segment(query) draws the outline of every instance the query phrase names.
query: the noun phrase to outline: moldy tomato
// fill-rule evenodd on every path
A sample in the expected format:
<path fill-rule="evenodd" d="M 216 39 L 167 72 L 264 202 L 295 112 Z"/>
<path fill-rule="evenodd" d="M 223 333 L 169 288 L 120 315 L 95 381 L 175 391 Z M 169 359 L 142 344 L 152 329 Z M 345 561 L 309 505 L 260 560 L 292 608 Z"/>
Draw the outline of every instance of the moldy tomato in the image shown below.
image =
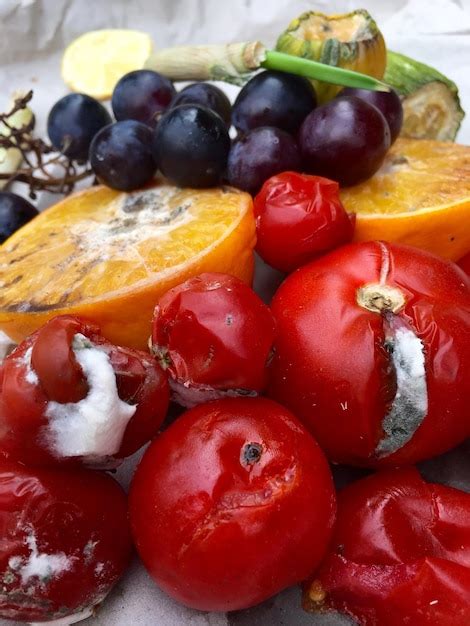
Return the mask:
<path fill-rule="evenodd" d="M 226 398 L 193 408 L 171 425 L 147 450 L 133 480 L 130 493 L 131 525 L 137 548 L 146 567 L 159 586 L 171 596 L 186 605 L 202 610 L 228 611 L 252 606 L 311 575 L 325 553 L 334 521 L 335 497 L 330 470 L 322 451 L 294 416 L 281 406 L 265 398 Z"/>
<path fill-rule="evenodd" d="M 305 608 L 313 610 L 332 608 L 351 615 L 363 626 L 395 626 L 408 623 L 413 626 L 468 626 L 470 622 L 470 494 L 442 485 L 426 483 L 415 469 L 407 468 L 380 472 L 350 485 L 339 494 L 337 523 L 329 552 L 320 569 L 305 590 Z"/>
<path fill-rule="evenodd" d="M 247 285 L 233 276 L 216 273 L 206 273 L 193 278 L 170 290 L 159 300 L 154 313 L 152 340 L 152 350 L 161 364 L 168 372 L 174 400 L 183 406 L 190 407 L 202 402 L 225 396 L 255 395 L 263 390 L 267 383 L 268 365 L 274 340 L 275 326 L 273 317 L 269 309 Z"/>
<path fill-rule="evenodd" d="M 90 616 L 125 570 L 131 556 L 131 540 L 128 527 L 126 497 L 119 485 L 110 477 L 104 474 L 85 470 L 65 470 L 33 469 L 0 459 L 0 609 L 0 616 L 7 619 L 35 622 L 63 619 L 73 615 L 76 621 Z"/>
<path fill-rule="evenodd" d="M 254 200 L 254 207 L 257 231 L 257 243 L 256 250 L 269 265 L 283 272 L 290 272 L 319 256 L 351 240 L 354 232 L 355 217 L 347 214 L 339 198 L 339 186 L 337 182 L 325 178 L 292 172 L 285 172 L 268 179 Z"/>
<path fill-rule="evenodd" d="M 408 464 L 439 454 L 453 447 L 470 435 L 470 279 L 453 264 L 418 249 L 379 242 L 370 242 L 346 246 L 300 269 L 287 279 L 274 297 L 272 308 L 278 324 L 278 338 L 271 373 L 270 395 L 291 409 L 308 427 L 331 459 L 338 462 L 370 466 Z"/>
<path fill-rule="evenodd" d="M 165 416 L 169 401 L 169 389 L 165 375 L 149 354 L 128 348 L 114 346 L 102 337 L 97 326 L 70 316 L 60 316 L 53 319 L 20 344 L 4 361 L 2 380 L 0 384 L 0 453 L 14 460 L 33 465 L 50 465 L 64 463 L 82 464 L 102 468 L 119 465 L 120 460 L 136 451 L 155 435 Z"/>

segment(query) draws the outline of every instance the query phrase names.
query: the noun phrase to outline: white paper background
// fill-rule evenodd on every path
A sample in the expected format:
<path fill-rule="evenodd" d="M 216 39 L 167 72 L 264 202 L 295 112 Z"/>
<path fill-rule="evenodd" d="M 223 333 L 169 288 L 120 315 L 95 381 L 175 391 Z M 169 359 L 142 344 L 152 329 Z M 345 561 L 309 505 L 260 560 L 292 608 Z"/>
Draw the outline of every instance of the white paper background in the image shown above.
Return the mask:
<path fill-rule="evenodd" d="M 76 36 L 93 28 L 128 27 L 149 31 L 158 47 L 190 43 L 212 43 L 258 39 L 271 46 L 291 19 L 306 10 L 322 10 L 329 13 L 346 11 L 361 7 L 367 8 L 379 23 L 389 47 L 435 66 L 459 85 L 463 109 L 470 111 L 470 0 L 360 0 L 354 1 L 258 0 L 0 0 L 0 109 L 4 110 L 10 95 L 16 89 L 34 89 L 35 95 L 32 105 L 37 117 L 39 129 L 43 129 L 46 115 L 53 103 L 66 92 L 59 73 L 61 50 Z M 107 600 L 97 617 L 82 623 L 99 626 L 221 626 L 229 623 L 244 626 L 275 626 L 283 624 L 329 626 L 351 623 L 345 619 L 332 616 L 310 617 L 298 609 L 299 595 L 297 590 L 289 590 L 261 607 L 232 616 L 212 615 L 188 610 L 165 597 L 152 583 L 141 566 L 136 562 Z M 469 447 L 427 465 L 430 477 L 462 486 L 470 485 Z M 470 143 L 470 116 L 463 123 L 458 139 L 462 143 Z M 127 485 L 133 464 L 131 460 L 119 473 L 120 482 Z M 40 200 L 41 207 L 52 200 L 44 195 Z M 236 88 L 226 87 L 231 96 Z M 0 620 L 0 626 L 13 623 Z"/>

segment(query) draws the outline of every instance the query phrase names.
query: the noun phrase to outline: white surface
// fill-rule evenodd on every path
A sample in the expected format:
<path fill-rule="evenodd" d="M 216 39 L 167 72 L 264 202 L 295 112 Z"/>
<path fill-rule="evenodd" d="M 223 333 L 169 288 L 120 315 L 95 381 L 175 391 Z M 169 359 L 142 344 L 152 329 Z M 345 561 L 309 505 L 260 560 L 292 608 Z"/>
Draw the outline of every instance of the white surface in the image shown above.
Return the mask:
<path fill-rule="evenodd" d="M 34 385 L 39 382 L 38 376 L 32 366 L 31 360 L 32 356 L 32 352 L 33 348 L 32 349 L 32 345 L 24 354 L 22 358 L 18 359 L 18 364 L 26 366 L 26 371 L 25 380 L 29 383 Z"/>
<path fill-rule="evenodd" d="M 0 0 L 0 109 L 4 109 L 14 89 L 35 89 L 32 106 L 38 119 L 38 129 L 44 129 L 46 116 L 53 103 L 67 91 L 60 78 L 60 58 L 63 47 L 76 36 L 88 30 L 107 27 L 131 27 L 151 33 L 158 47 L 188 43 L 210 43 L 258 39 L 273 46 L 277 36 L 295 16 L 308 9 L 341 12 L 361 7 L 367 8 L 379 23 L 389 47 L 435 66 L 460 86 L 463 109 L 470 111 L 470 0 L 362 0 L 352 1 L 330 0 L 172 0 L 101 0 L 97 3 L 86 0 Z M 290 590 L 261 607 L 226 618 L 219 614 L 206 614 L 189 610 L 173 602 L 155 587 L 137 560 L 109 597 L 96 617 L 83 623 L 87 626 L 222 626 L 228 622 L 245 626 L 315 625 L 338 626 L 350 621 L 330 616 L 312 617 L 300 612 L 298 593 Z M 463 487 L 470 485 L 470 471 L 463 461 L 468 458 L 468 447 L 424 465 L 430 477 Z M 268 295 L 279 281 L 279 275 L 273 272 L 257 279 L 259 290 Z M 136 461 L 131 459 L 117 472 L 118 479 L 127 487 Z M 458 140 L 462 143 L 470 143 L 470 118 L 465 118 Z M 43 208 L 55 198 L 43 194 L 38 205 Z M 236 92 L 234 87 L 221 85 L 232 97 Z M 0 621 L 0 626 L 13 623 Z"/>
<path fill-rule="evenodd" d="M 52 401 L 48 403 L 46 415 L 49 419 L 45 434 L 55 455 L 59 458 L 81 457 L 97 466 L 105 459 L 117 453 L 121 446 L 124 433 L 131 418 L 135 413 L 137 406 L 128 404 L 119 398 L 115 373 L 108 356 L 103 350 L 93 346 L 87 338 L 78 332 L 73 339 L 73 350 L 77 361 L 85 374 L 89 388 L 87 395 L 80 402 L 64 404 Z"/>
<path fill-rule="evenodd" d="M 71 561 L 63 552 L 52 554 L 38 552 L 37 541 L 34 531 L 31 529 L 27 536 L 26 543 L 30 552 L 29 557 L 11 557 L 9 561 L 9 566 L 14 572 L 20 574 L 22 585 L 26 584 L 33 578 L 33 584 L 40 585 L 43 579 L 59 576 L 61 573 L 70 569 L 72 565 Z"/>

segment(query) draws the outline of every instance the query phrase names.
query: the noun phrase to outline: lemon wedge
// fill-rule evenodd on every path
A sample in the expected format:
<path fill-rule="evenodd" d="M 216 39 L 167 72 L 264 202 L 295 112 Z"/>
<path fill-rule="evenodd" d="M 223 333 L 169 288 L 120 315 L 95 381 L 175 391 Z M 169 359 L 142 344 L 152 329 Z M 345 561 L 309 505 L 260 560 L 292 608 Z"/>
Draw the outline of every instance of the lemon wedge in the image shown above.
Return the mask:
<path fill-rule="evenodd" d="M 101 100 L 110 98 L 115 85 L 121 77 L 131 71 L 143 68 L 145 62 L 151 53 L 153 48 L 152 40 L 148 34 L 140 31 L 125 29 L 106 29 L 87 32 L 76 39 L 66 48 L 62 60 L 62 76 L 64 81 L 72 91 L 83 93 Z"/>

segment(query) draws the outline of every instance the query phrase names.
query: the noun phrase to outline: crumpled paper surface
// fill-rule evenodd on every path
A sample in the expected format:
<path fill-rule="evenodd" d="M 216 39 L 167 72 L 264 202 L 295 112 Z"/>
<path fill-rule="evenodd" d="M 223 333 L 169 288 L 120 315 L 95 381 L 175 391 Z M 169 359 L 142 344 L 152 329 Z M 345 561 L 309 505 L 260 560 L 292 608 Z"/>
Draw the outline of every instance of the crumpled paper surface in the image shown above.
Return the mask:
<path fill-rule="evenodd" d="M 470 144 L 470 0 L 317 0 L 223 0 L 102 0 L 93 2 L 81 0 L 0 0 L 0 109 L 4 110 L 12 92 L 17 89 L 34 89 L 33 109 L 36 115 L 38 131 L 44 131 L 47 114 L 53 103 L 67 91 L 60 77 L 60 59 L 64 47 L 79 34 L 97 28 L 129 27 L 150 32 L 158 48 L 172 45 L 258 40 L 273 46 L 277 36 L 291 20 L 305 10 L 318 10 L 330 13 L 366 8 L 378 22 L 389 47 L 435 66 L 459 85 L 463 109 L 469 112 L 459 133 L 458 142 Z M 345 626 L 353 622 L 335 614 L 312 616 L 300 611 L 300 590 L 290 589 L 258 607 L 228 615 L 204 613 L 187 609 L 169 599 L 152 582 L 136 558 L 128 572 L 110 595 L 97 615 L 81 623 L 87 626 L 282 626 Z M 422 466 L 425 477 L 470 491 L 470 443 Z M 279 282 L 279 275 L 259 264 L 255 285 L 267 300 Z M 118 480 L 127 488 L 137 460 L 135 456 L 126 462 L 117 473 Z M 358 472 L 340 468 L 336 471 L 338 482 L 343 484 Z M 38 202 L 41 209 L 55 200 L 54 196 L 42 194 Z M 238 90 L 231 86 L 221 85 L 232 98 Z M 12 622 L 0 620 L 0 626 L 12 626 Z"/>

